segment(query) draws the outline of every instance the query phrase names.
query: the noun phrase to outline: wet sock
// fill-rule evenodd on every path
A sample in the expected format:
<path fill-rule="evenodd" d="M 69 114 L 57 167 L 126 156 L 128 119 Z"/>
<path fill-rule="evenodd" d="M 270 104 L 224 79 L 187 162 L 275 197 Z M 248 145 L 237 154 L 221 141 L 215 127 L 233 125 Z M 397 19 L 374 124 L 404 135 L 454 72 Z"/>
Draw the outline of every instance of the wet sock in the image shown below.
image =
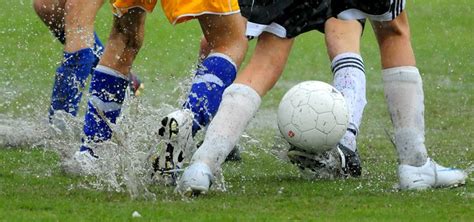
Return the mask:
<path fill-rule="evenodd" d="M 360 55 L 355 53 L 342 53 L 335 57 L 332 62 L 332 71 L 334 75 L 333 86 L 342 93 L 346 101 L 350 115 L 350 123 L 348 129 L 340 142 L 343 145 L 354 151 L 357 149 L 356 139 L 359 129 L 365 106 L 367 104 L 366 97 L 366 82 L 364 64 Z"/>
<path fill-rule="evenodd" d="M 92 49 L 87 48 L 71 53 L 64 52 L 64 60 L 60 66 L 57 69 L 51 97 L 50 116 L 53 115 L 56 110 L 62 110 L 76 117 L 79 108 L 79 104 L 82 96 L 82 91 L 85 86 L 85 82 L 93 67 L 96 59 Z"/>
<path fill-rule="evenodd" d="M 115 124 L 117 119 L 120 114 L 122 105 L 126 95 L 126 89 L 129 83 L 128 78 L 116 71 L 107 67 L 99 65 L 95 70 L 91 80 L 90 93 L 90 98 L 88 102 L 88 108 L 85 117 L 84 133 L 85 137 L 83 140 L 84 144 L 81 148 L 81 151 L 87 150 L 87 144 L 93 142 L 97 143 L 108 140 L 112 137 L 112 130 L 108 124 Z"/>
<path fill-rule="evenodd" d="M 210 166 L 215 171 L 219 170 L 221 165 L 237 143 L 240 137 L 246 128 L 249 122 L 255 115 L 261 103 L 261 99 L 259 95 L 255 90 L 248 86 L 243 84 L 233 84 L 224 91 L 222 102 L 216 115 L 208 127 L 205 138 L 203 143 L 195 153 L 192 158 L 192 162 L 204 162 Z"/>
<path fill-rule="evenodd" d="M 413 166 L 421 166 L 426 163 L 428 157 L 424 141 L 424 97 L 421 77 L 417 68 L 410 66 L 396 67 L 382 70 L 385 96 L 389 111 L 394 128 L 394 142 L 397 149 L 400 164 L 405 164 Z"/>
<path fill-rule="evenodd" d="M 195 75 L 189 96 L 183 107 L 189 109 L 194 113 L 193 136 L 202 126 L 206 126 L 217 111 L 222 98 L 222 95 L 224 91 L 235 79 L 237 71 L 237 67 L 230 57 L 220 53 L 213 53 L 203 60 Z"/>

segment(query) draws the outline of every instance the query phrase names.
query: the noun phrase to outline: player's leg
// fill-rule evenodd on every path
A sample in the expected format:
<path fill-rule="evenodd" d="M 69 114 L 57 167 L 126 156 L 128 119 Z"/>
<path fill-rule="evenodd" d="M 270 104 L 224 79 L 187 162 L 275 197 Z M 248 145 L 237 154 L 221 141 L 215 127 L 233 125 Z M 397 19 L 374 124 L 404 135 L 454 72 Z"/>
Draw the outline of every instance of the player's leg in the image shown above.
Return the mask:
<path fill-rule="evenodd" d="M 349 128 L 341 143 L 353 151 L 356 150 L 355 138 L 360 126 L 364 108 L 366 104 L 366 85 L 364 64 L 359 52 L 360 44 L 360 39 L 362 32 L 362 26 L 357 20 L 347 20 L 347 21 L 331 18 L 326 22 L 325 29 L 325 36 L 328 54 L 332 63 L 332 70 L 334 77 L 334 85 L 344 96 L 348 105 L 350 114 L 350 123 Z"/>
<path fill-rule="evenodd" d="M 362 32 L 362 26 L 360 22 L 356 20 L 340 20 L 335 18 L 331 18 L 325 22 L 325 38 L 329 57 L 332 63 L 333 80 L 333 84 L 335 88 L 342 92 L 349 108 L 350 117 L 350 121 L 348 129 L 340 142 L 339 147 L 346 156 L 344 171 L 352 176 L 360 176 L 361 172 L 361 164 L 358 156 L 356 138 L 359 132 L 359 128 L 362 120 L 363 113 L 366 103 L 366 81 L 364 63 L 359 51 L 360 45 L 360 39 Z"/>
<path fill-rule="evenodd" d="M 361 23 L 356 20 L 342 20 L 331 18 L 325 22 L 324 30 L 327 49 L 329 57 L 332 62 L 333 82 L 334 87 L 342 92 L 348 106 L 350 115 L 349 126 L 345 134 L 337 146 L 333 149 L 329 151 L 317 154 L 312 154 L 293 146 L 288 150 L 288 156 L 291 162 L 297 165 L 303 175 L 311 179 L 315 178 L 320 179 L 331 179 L 350 176 L 357 177 L 361 175 L 361 162 L 358 153 L 356 142 L 356 138 L 358 134 L 364 108 L 366 104 L 366 85 L 364 64 L 359 52 L 362 29 Z"/>
<path fill-rule="evenodd" d="M 62 63 L 57 69 L 52 95 L 50 113 L 51 118 L 56 111 L 62 111 L 70 114 L 76 116 L 78 111 L 78 106 L 82 96 L 82 91 L 85 85 L 86 80 L 98 61 L 103 49 L 102 43 L 98 39 L 94 32 L 94 23 L 95 17 L 102 4 L 103 0 L 88 1 L 87 5 L 77 0 L 68 0 L 64 5 L 64 38 L 65 42 L 64 49 L 64 58 Z M 57 37 L 61 40 L 61 34 Z"/>
<path fill-rule="evenodd" d="M 204 126 L 207 126 L 211 119 L 217 111 L 224 91 L 234 80 L 236 76 L 238 68 L 242 62 L 246 52 L 248 43 L 245 34 L 245 19 L 238 13 L 228 15 L 202 15 L 198 17 L 204 36 L 201 40 L 200 63 L 196 71 L 188 97 L 182 109 L 169 114 L 160 122 L 162 125 L 159 132 L 165 142 L 163 147 L 158 147 L 158 154 L 149 158 L 153 163 L 154 171 L 163 173 L 176 168 L 180 168 L 185 156 L 188 157 L 192 154 L 195 144 L 192 137 Z M 162 177 L 160 173 L 156 176 L 152 175 L 155 181 L 165 180 L 164 183 L 174 183 L 174 178 Z M 163 158 L 169 156 L 168 160 Z"/>
<path fill-rule="evenodd" d="M 117 119 L 120 114 L 122 104 L 126 94 L 126 89 L 129 83 L 129 75 L 132 64 L 142 44 L 144 35 L 145 11 L 135 8 L 130 10 L 121 17 L 114 17 L 113 25 L 104 55 L 102 57 L 92 76 L 90 90 L 89 88 L 90 97 L 88 101 L 88 108 L 85 117 L 84 133 L 85 135 L 81 148 L 81 152 L 85 154 L 93 154 L 92 149 L 94 143 L 102 142 L 110 139 L 113 133 L 110 124 L 115 124 Z"/>
<path fill-rule="evenodd" d="M 50 30 L 57 39 L 63 44 L 65 44 L 64 19 L 64 13 L 65 4 L 66 0 L 33 0 L 33 7 L 37 15 Z"/>
<path fill-rule="evenodd" d="M 194 154 L 191 161 L 191 165 L 185 170 L 181 179 L 178 185 L 178 189 L 182 192 L 188 195 L 195 193 L 207 192 L 209 188 L 210 182 L 215 174 L 219 172 L 222 164 L 237 142 L 251 119 L 255 114 L 259 107 L 262 96 L 273 87 L 281 74 L 286 63 L 294 39 L 283 39 L 268 33 L 263 33 L 259 38 L 255 51 L 248 65 L 239 75 L 233 84 L 225 90 L 219 110 L 211 122 L 207 130 L 204 142 Z"/>
<path fill-rule="evenodd" d="M 259 37 L 255 50 L 248 64 L 237 77 L 234 83 L 229 88 L 225 90 L 222 103 L 219 108 L 219 114 L 212 120 L 214 127 L 209 126 L 204 143 L 193 156 L 193 161 L 202 161 L 216 169 L 222 164 L 226 156 L 237 142 L 248 122 L 253 116 L 259 107 L 251 104 L 259 104 L 254 102 L 252 96 L 247 99 L 244 95 L 258 95 L 259 98 L 264 96 L 276 83 L 282 73 L 287 61 L 292 45 L 294 39 L 279 38 L 272 34 L 266 33 L 262 33 Z M 211 137 L 227 138 L 230 143 L 224 150 L 214 149 Z M 241 111 L 239 107 L 248 108 L 255 111 L 249 112 Z M 223 131 L 218 129 L 224 129 Z M 223 148 L 223 146 L 217 146 Z"/>
<path fill-rule="evenodd" d="M 424 98 L 421 75 L 415 65 L 416 64 L 413 50 L 411 46 L 409 25 L 406 13 L 402 12 L 398 17 L 391 21 L 387 22 L 372 22 L 375 33 L 379 44 L 382 62 L 384 87 L 385 96 L 394 128 L 394 142 L 397 149 L 400 164 L 399 169 L 400 184 L 402 189 L 421 189 L 442 186 L 450 186 L 464 183 L 466 175 L 462 170 L 445 168 L 438 165 L 429 159 L 425 145 L 424 112 Z"/>
<path fill-rule="evenodd" d="M 406 13 L 404 12 L 394 20 L 387 22 L 372 22 L 374 31 L 376 35 L 380 48 L 381 57 L 385 90 L 388 106 L 395 129 L 395 141 L 399 155 L 400 163 L 416 166 L 421 166 L 426 162 L 428 155 L 424 143 L 424 121 L 423 114 L 424 110 L 423 97 L 423 93 L 421 77 L 415 65 L 415 57 L 411 45 L 409 28 Z"/>
<path fill-rule="evenodd" d="M 202 61 L 196 72 L 188 98 L 184 106 L 193 112 L 195 121 L 193 125 L 193 135 L 203 126 L 206 126 L 212 117 L 216 112 L 219 105 L 223 91 L 227 87 L 234 81 L 238 69 L 245 55 L 247 48 L 247 40 L 245 37 L 245 21 L 239 13 L 225 16 L 215 15 L 204 15 L 199 17 L 199 19 L 204 36 L 207 41 L 207 49 L 209 53 Z"/>
<path fill-rule="evenodd" d="M 64 16 L 65 26 L 66 44 L 64 50 L 67 52 L 74 52 L 86 48 L 93 48 L 95 43 L 94 34 L 94 24 L 95 18 L 99 10 L 103 4 L 103 0 L 93 0 L 86 3 L 80 0 L 67 0 L 65 6 L 65 12 Z"/>

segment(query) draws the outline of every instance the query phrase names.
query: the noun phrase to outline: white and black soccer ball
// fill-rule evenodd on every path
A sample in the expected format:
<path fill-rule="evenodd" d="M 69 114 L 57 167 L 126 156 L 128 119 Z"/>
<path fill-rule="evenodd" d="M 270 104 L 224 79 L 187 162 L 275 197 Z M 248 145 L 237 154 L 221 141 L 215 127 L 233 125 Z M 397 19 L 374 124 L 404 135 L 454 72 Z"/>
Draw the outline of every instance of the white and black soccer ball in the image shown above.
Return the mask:
<path fill-rule="evenodd" d="M 349 114 L 347 105 L 343 96 L 339 91 L 329 84 L 319 81 L 306 81 L 293 86 L 283 97 L 279 105 L 277 117 L 279 130 L 285 139 L 292 145 L 300 149 L 313 153 L 318 153 L 329 150 L 337 144 L 345 133 L 349 123 Z"/>

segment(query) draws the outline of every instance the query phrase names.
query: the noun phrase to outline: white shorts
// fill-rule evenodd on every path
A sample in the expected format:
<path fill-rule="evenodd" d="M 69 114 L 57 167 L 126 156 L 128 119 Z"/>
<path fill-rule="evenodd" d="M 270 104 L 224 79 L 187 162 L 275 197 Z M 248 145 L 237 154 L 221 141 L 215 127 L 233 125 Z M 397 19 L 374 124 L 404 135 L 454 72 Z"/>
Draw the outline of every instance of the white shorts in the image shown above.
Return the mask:
<path fill-rule="evenodd" d="M 406 0 L 379 0 L 381 1 L 373 0 L 332 0 L 333 7 L 337 4 L 336 8 L 339 8 L 336 10 L 337 18 L 345 20 L 367 19 L 375 21 L 390 21 L 395 19 L 404 9 L 406 4 Z"/>

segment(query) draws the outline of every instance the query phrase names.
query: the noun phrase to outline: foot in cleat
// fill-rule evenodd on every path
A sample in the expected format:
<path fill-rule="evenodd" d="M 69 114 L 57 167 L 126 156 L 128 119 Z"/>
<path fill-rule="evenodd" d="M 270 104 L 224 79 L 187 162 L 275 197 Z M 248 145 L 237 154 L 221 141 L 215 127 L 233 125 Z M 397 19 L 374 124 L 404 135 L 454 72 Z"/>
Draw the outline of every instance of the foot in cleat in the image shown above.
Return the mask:
<path fill-rule="evenodd" d="M 305 178 L 310 179 L 332 179 L 343 178 L 344 174 L 341 165 L 339 154 L 335 149 L 316 154 L 310 153 L 293 146 L 291 146 L 287 154 L 289 159 L 291 163 L 295 164 L 299 168 L 300 172 Z"/>
<path fill-rule="evenodd" d="M 211 185 L 214 177 L 208 165 L 202 162 L 197 162 L 192 164 L 184 170 L 183 174 L 179 181 L 177 185 L 177 191 L 181 194 L 188 197 L 197 196 L 201 194 L 204 194 L 208 192 Z"/>
<path fill-rule="evenodd" d="M 161 126 L 158 132 L 161 141 L 149 157 L 152 167 L 151 177 L 155 182 L 167 185 L 175 185 L 178 173 L 182 171 L 184 162 L 186 157 L 190 158 L 195 149 L 195 145 L 192 136 L 192 131 L 193 115 L 191 111 L 187 110 L 179 110 L 169 114 L 160 121 Z"/>
<path fill-rule="evenodd" d="M 360 158 L 358 153 L 357 150 L 355 152 L 351 150 L 343 145 L 339 143 L 338 143 L 336 148 L 340 155 L 341 164 L 342 168 L 343 171 L 346 176 L 357 177 L 361 176 L 362 170 L 362 168 Z"/>
<path fill-rule="evenodd" d="M 404 164 L 400 164 L 398 167 L 399 185 L 401 190 L 421 190 L 433 188 L 454 187 L 464 185 L 468 175 L 464 170 L 454 168 L 450 168 L 439 165 L 435 161 L 430 158 L 428 158 L 425 164 L 421 166 L 412 166 Z"/>
<path fill-rule="evenodd" d="M 300 171 L 307 177 L 313 179 L 330 179 L 352 177 L 359 177 L 362 171 L 361 162 L 358 153 L 351 150 L 339 143 L 334 149 L 320 153 L 315 154 L 296 148 L 298 147 L 291 146 L 287 155 L 291 162 L 299 167 Z"/>
<path fill-rule="evenodd" d="M 140 79 L 139 80 L 138 76 L 132 73 L 131 73 L 129 77 L 130 82 L 129 85 L 131 92 L 133 96 L 138 96 L 141 94 L 141 90 L 145 89 L 144 88 L 144 85 Z"/>

